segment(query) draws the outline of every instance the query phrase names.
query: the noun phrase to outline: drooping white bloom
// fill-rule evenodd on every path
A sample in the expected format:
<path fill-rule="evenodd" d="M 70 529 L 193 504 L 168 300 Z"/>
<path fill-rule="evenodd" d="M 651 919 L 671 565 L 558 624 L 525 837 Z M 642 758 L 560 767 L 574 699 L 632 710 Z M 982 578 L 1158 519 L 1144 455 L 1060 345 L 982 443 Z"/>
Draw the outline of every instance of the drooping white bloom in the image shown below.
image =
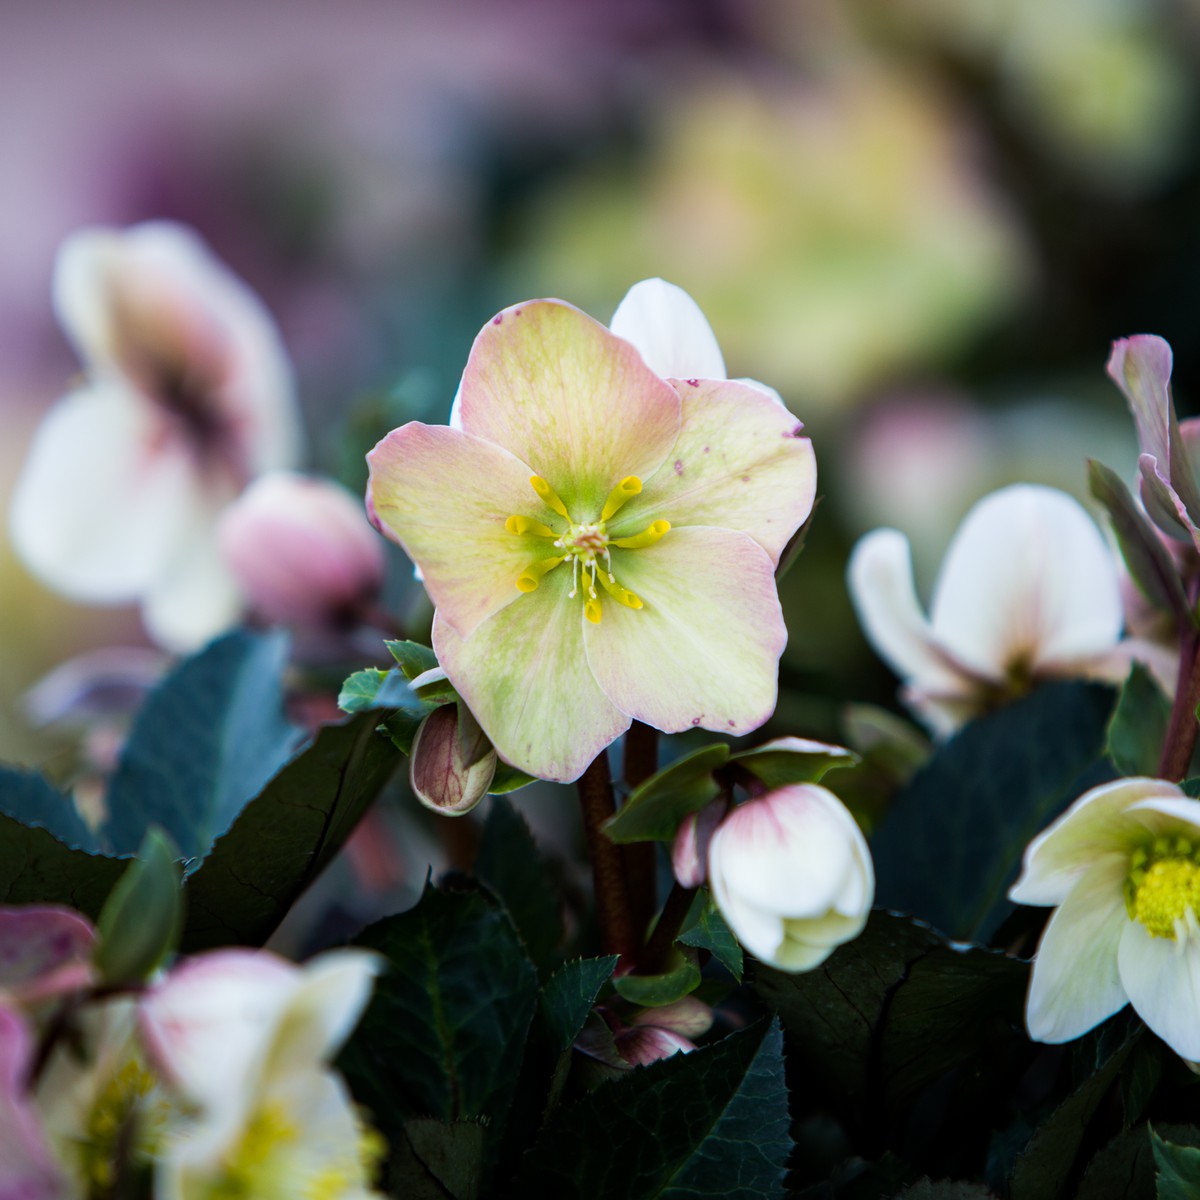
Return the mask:
<path fill-rule="evenodd" d="M 1030 1037 L 1055 1044 L 1075 1039 L 1130 1003 L 1150 1028 L 1187 1061 L 1200 1061 L 1200 801 L 1189 798 L 1175 785 L 1158 779 L 1130 778 L 1096 787 L 1082 796 L 1026 848 L 1021 875 L 1008 894 L 1017 903 L 1055 907 L 1034 959 L 1026 1012 Z"/>
<path fill-rule="evenodd" d="M 160 1153 L 157 1195 L 167 1200 L 187 1200 L 223 1193 L 283 1198 L 317 1193 L 332 1200 L 367 1200 L 379 1152 L 379 1138 L 365 1127 L 342 1082 L 328 1064 L 365 1008 L 380 960 L 365 951 L 343 950 L 322 955 L 300 968 L 267 952 L 229 950 L 200 955 L 186 961 L 148 994 L 141 1007 L 141 1028 L 151 1059 L 174 1094 L 198 1115 L 172 1131 Z"/>
<path fill-rule="evenodd" d="M 1146 658 L 1164 672 L 1161 649 L 1139 642 L 1121 642 L 1122 605 L 1117 564 L 1101 534 L 1081 505 L 1066 493 L 1042 486 L 1017 484 L 991 494 L 973 506 L 950 544 L 936 583 L 929 617 L 922 611 L 916 596 L 908 540 L 900 531 L 881 528 L 863 537 L 853 551 L 848 570 L 849 590 L 867 639 L 903 680 L 903 699 L 936 731 L 946 733 L 996 702 L 1045 677 L 1090 677 L 1120 681 L 1126 675 L 1132 658 Z"/>
<path fill-rule="evenodd" d="M 218 551 L 215 528 L 219 511 L 262 471 L 294 465 L 300 441 L 289 366 L 274 323 L 258 299 L 214 257 L 194 233 L 178 225 L 155 221 L 126 230 L 86 229 L 64 242 L 56 267 L 54 298 L 58 318 L 84 364 L 85 379 L 49 412 L 38 430 L 13 497 L 10 520 L 13 543 L 22 559 L 49 587 L 88 604 L 140 602 L 150 635 L 168 649 L 187 650 L 200 644 L 235 620 L 240 604 L 236 586 Z"/>
<path fill-rule="evenodd" d="M 874 897 L 874 871 L 867 843 L 852 816 L 834 794 L 814 783 L 785 786 L 742 804 L 729 813 L 713 835 L 709 846 L 708 875 L 714 901 L 738 940 L 759 959 L 787 971 L 805 971 L 820 965 L 837 946 L 856 937 L 864 926 Z"/>

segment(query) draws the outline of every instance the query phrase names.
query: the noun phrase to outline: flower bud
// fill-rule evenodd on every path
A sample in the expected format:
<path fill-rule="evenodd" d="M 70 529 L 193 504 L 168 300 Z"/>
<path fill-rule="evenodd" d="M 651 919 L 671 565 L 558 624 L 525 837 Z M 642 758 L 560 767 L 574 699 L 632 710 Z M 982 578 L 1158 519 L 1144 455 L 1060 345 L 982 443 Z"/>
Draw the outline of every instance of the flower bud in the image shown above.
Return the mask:
<path fill-rule="evenodd" d="M 295 626 L 320 627 L 343 623 L 376 597 L 383 579 L 383 548 L 366 519 L 361 503 L 347 490 L 329 481 L 281 471 L 262 476 L 226 509 L 218 532 L 223 556 L 255 611 L 270 621 Z"/>
<path fill-rule="evenodd" d="M 463 816 L 482 800 L 493 780 L 497 763 L 496 753 L 471 713 L 461 703 L 442 705 L 423 720 L 414 738 L 410 753 L 410 783 L 419 801 L 426 807 L 447 816 Z"/>
<path fill-rule="evenodd" d="M 672 848 L 672 866 L 677 881 L 683 888 L 694 888 L 703 885 L 706 880 L 709 843 L 725 812 L 725 802 L 713 802 L 698 812 L 689 813 L 680 824 Z"/>
<path fill-rule="evenodd" d="M 866 842 L 855 821 L 835 795 L 818 785 L 800 784 L 780 788 L 733 809 L 713 835 L 709 850 L 709 879 L 713 897 L 721 913 L 742 945 L 760 960 L 787 971 L 814 969 L 840 944 L 854 938 L 864 927 L 874 894 L 874 872 Z"/>

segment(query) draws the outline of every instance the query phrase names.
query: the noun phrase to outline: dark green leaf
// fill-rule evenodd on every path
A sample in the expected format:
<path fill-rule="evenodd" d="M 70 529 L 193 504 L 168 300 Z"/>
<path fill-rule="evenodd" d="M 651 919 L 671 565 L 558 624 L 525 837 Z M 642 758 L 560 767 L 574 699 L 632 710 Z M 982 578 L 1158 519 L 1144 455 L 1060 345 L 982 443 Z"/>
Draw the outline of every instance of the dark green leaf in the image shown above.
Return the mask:
<path fill-rule="evenodd" d="M 494 795 L 505 794 L 517 790 L 537 781 L 536 777 L 529 775 L 502 761 L 498 761 L 489 792 Z"/>
<path fill-rule="evenodd" d="M 646 1007 L 659 1007 L 672 1004 L 690 994 L 700 984 L 701 976 L 693 953 L 669 971 L 653 975 L 624 975 L 614 980 L 614 986 L 619 995 L 635 1005 Z"/>
<path fill-rule="evenodd" d="M 415 716 L 404 712 L 396 711 L 387 715 L 380 727 L 399 751 L 407 756 L 411 754 L 411 748 L 417 732 L 426 714 Z"/>
<path fill-rule="evenodd" d="M 412 641 L 389 640 L 384 643 L 407 679 L 411 680 L 428 671 L 437 667 L 438 663 L 435 652 L 431 648 Z"/>
<path fill-rule="evenodd" d="M 613 955 L 601 958 L 574 960 L 563 965 L 554 972 L 545 984 L 539 1002 L 539 1013 L 554 1053 L 561 1053 L 569 1049 L 582 1029 L 602 987 L 610 979 L 619 959 Z"/>
<path fill-rule="evenodd" d="M 1069 803 L 1087 789 L 1111 778 L 1111 770 L 1102 759 L 1106 727 L 1113 705 L 1112 690 L 1092 683 L 1048 683 L 1013 704 L 973 721 L 942 746 L 894 800 L 872 843 L 877 876 L 876 902 L 883 907 L 906 912 L 930 922 L 953 937 L 975 940 L 986 938 L 1013 909 L 1004 894 L 1016 875 L 1025 845 Z"/>
<path fill-rule="evenodd" d="M 1142 1119 L 1161 1079 L 1163 1068 L 1163 1046 L 1157 1039 L 1141 1038 L 1131 1052 L 1120 1074 L 1120 1085 L 1123 1114 L 1123 1124 L 1127 1129 Z"/>
<path fill-rule="evenodd" d="M 416 1180 L 412 1178 L 413 1172 L 404 1170 L 398 1165 L 404 1162 L 406 1155 L 394 1155 L 393 1167 L 389 1173 L 392 1193 L 414 1200 L 414 1183 L 419 1188 L 422 1182 L 420 1175 L 427 1174 L 440 1190 L 427 1190 L 426 1194 L 439 1199 L 443 1196 L 457 1200 L 476 1200 L 481 1191 L 485 1168 L 484 1144 L 486 1131 L 481 1123 L 473 1121 L 443 1122 L 428 1118 L 414 1118 L 404 1124 L 404 1140 L 407 1148 L 420 1165 Z"/>
<path fill-rule="evenodd" d="M 394 669 L 385 672 L 374 668 L 368 668 L 356 672 L 346 679 L 338 696 L 338 706 L 344 711 L 352 714 L 372 710 L 399 710 L 418 718 L 428 714 L 438 704 L 432 700 L 428 701 L 414 693 L 402 670 Z"/>
<path fill-rule="evenodd" d="M 859 762 L 859 756 L 848 750 L 796 738 L 784 738 L 771 741 L 762 746 L 731 754 L 729 761 L 735 762 L 752 773 L 770 790 L 794 784 L 819 782 L 830 769 L 851 767 Z"/>
<path fill-rule="evenodd" d="M 1163 692 L 1151 673 L 1141 663 L 1134 663 L 1128 677 L 1122 687 L 1107 732 L 1107 752 L 1119 772 L 1125 776 L 1152 776 L 1157 773 L 1159 760 L 1165 740 L 1172 702 Z"/>
<path fill-rule="evenodd" d="M 1156 1170 L 1157 1200 L 1194 1200 L 1200 1192 L 1200 1149 L 1193 1145 L 1180 1145 L 1163 1139 L 1152 1128 L 1150 1136 Z"/>
<path fill-rule="evenodd" d="M 559 1200 L 700 1200 L 703 1196 L 743 1200 L 782 1197 L 785 1165 L 791 1146 L 781 1038 L 778 1025 L 763 1022 L 714 1044 L 634 1070 L 618 1081 L 607 1083 L 551 1118 L 537 1144 L 526 1156 L 514 1195 L 552 1196 Z"/>
<path fill-rule="evenodd" d="M 187 882 L 188 913 L 183 946 L 189 951 L 226 944 L 261 945 L 305 888 L 323 870 L 390 777 L 401 760 L 389 739 L 376 733 L 377 715 L 367 712 L 341 725 L 324 727 L 311 745 L 290 762 L 246 808 Z"/>
<path fill-rule="evenodd" d="M 959 1181 L 943 1180 L 932 1181 L 925 1177 L 896 1195 L 895 1200 L 996 1200 L 995 1193 L 982 1184 Z"/>
<path fill-rule="evenodd" d="M 108 984 L 127 985 L 141 982 L 148 978 L 178 945 L 183 919 L 182 882 L 176 847 L 160 829 L 152 828 L 146 835 L 135 859 L 129 864 L 108 898 L 97 922 L 97 942 L 94 961 L 102 981 Z"/>
<path fill-rule="evenodd" d="M 239 630 L 220 639 L 183 662 L 152 692 L 137 716 L 107 796 L 108 816 L 101 835 L 115 854 L 135 854 L 149 826 L 158 824 L 173 839 L 184 859 L 202 858 L 245 806 L 293 753 L 300 736 L 282 714 L 282 678 L 288 655 L 287 638 L 281 634 L 258 635 Z"/>
<path fill-rule="evenodd" d="M 493 1153 L 503 1138 L 508 1110 L 516 1087 L 525 1041 L 538 999 L 537 976 L 507 915 L 479 892 L 446 894 L 428 886 L 419 903 L 412 910 L 372 925 L 356 942 L 384 954 L 390 968 L 378 982 L 369 1009 L 342 1056 L 342 1065 L 358 1098 L 372 1111 L 383 1135 L 391 1140 L 399 1136 L 404 1120 L 427 1115 L 448 1123 L 487 1117 L 487 1142 Z"/>
<path fill-rule="evenodd" d="M 632 792 L 618 813 L 605 824 L 605 831 L 611 840 L 618 843 L 673 839 L 680 823 L 688 814 L 699 811 L 720 794 L 720 788 L 713 778 L 713 772 L 729 760 L 729 747 L 721 742 L 702 748 L 673 762 L 647 779 Z"/>
<path fill-rule="evenodd" d="M 540 852 L 524 819 L 508 800 L 498 797 L 491 802 L 473 872 L 501 901 L 525 944 L 531 959 L 540 968 L 546 965 L 564 936 L 561 907 L 555 880 Z"/>
<path fill-rule="evenodd" d="M 1147 1125 L 1140 1124 L 1135 1127 L 1125 1130 L 1094 1155 L 1084 1172 L 1074 1200 L 1146 1200 L 1154 1195 L 1154 1162 Z"/>
<path fill-rule="evenodd" d="M 693 911 L 698 911 L 697 919 L 680 934 L 678 941 L 690 946 L 709 951 L 730 973 L 737 982 L 741 982 L 744 965 L 742 950 L 735 937 L 708 894 L 707 889 L 701 889 L 697 897 L 697 905 Z"/>
<path fill-rule="evenodd" d="M 101 848 L 95 834 L 83 821 L 71 797 L 60 792 L 38 773 L 0 765 L 0 812 L 22 826 L 45 830 L 65 846 L 97 853 Z"/>

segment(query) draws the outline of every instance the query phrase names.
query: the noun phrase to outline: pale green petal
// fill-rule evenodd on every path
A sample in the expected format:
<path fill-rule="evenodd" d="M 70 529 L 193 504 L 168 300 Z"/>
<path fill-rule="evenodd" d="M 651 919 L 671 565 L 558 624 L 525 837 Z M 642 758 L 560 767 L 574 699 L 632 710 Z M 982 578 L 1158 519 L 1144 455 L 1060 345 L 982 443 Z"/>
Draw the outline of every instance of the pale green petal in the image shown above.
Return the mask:
<path fill-rule="evenodd" d="M 643 493 L 624 507 L 609 525 L 616 536 L 632 533 L 656 519 L 667 519 L 675 526 L 709 526 L 740 531 L 751 535 L 777 562 L 790 537 L 811 513 L 816 487 L 816 465 L 810 439 L 800 436 L 802 426 L 789 412 L 757 389 L 735 381 L 694 380 L 673 382 L 682 401 L 682 425 L 678 439 L 660 470 L 644 483 Z"/>
<path fill-rule="evenodd" d="M 1139 922 L 1127 922 L 1120 940 L 1118 955 L 1120 978 L 1134 1008 L 1150 1028 L 1176 1052 L 1189 1061 L 1200 1061 L 1200 941 L 1191 935 L 1181 944 L 1173 938 L 1153 937 Z"/>
<path fill-rule="evenodd" d="M 772 560 L 750 536 L 721 529 L 685 528 L 671 530 L 659 543 L 644 549 L 612 552 L 616 584 L 637 594 L 645 606 L 635 611 L 601 592 L 602 621 L 584 628 L 587 658 L 596 679 L 612 701 L 632 717 L 669 733 L 696 726 L 737 735 L 757 728 L 769 718 L 776 703 L 778 660 L 787 640 L 776 592 Z"/>
<path fill-rule="evenodd" d="M 1141 824 L 1128 812 L 1132 806 L 1143 800 L 1177 797 L 1181 794 L 1175 785 L 1160 780 L 1145 778 L 1128 778 L 1099 786 L 1082 795 L 1053 823 L 1029 844 L 1024 856 L 1021 875 L 1009 891 L 1009 898 L 1018 903 L 1034 905 L 1052 905 L 1061 903 L 1081 876 L 1101 860 L 1110 859 L 1125 863 L 1140 836 Z"/>
<path fill-rule="evenodd" d="M 568 598 L 571 582 L 569 564 L 563 564 L 544 578 L 536 591 L 526 594 L 479 626 L 469 639 L 461 638 L 439 612 L 433 626 L 433 644 L 440 663 L 502 758 L 527 773 L 546 779 L 568 782 L 577 778 L 603 749 L 628 728 L 631 720 L 604 695 L 588 668 L 581 629 L 584 622 L 581 598 Z"/>
<path fill-rule="evenodd" d="M 553 553 L 549 540 L 529 535 L 513 535 L 504 527 L 508 516 L 540 512 L 540 501 L 530 485 L 531 469 L 500 447 L 456 430 L 413 422 L 387 435 L 369 455 L 368 511 L 377 525 L 401 544 L 423 573 L 425 586 L 443 618 L 465 637 L 481 622 L 519 597 L 516 579 L 529 564 Z"/>
<path fill-rule="evenodd" d="M 485 326 L 476 339 L 463 375 L 459 409 L 463 431 L 500 444 L 550 482 L 577 522 L 595 520 L 609 492 L 627 475 L 647 479 L 666 458 L 679 432 L 680 402 L 674 390 L 647 367 L 635 348 L 580 311 L 559 301 L 532 301 L 506 309 Z"/>
<path fill-rule="evenodd" d="M 1026 1011 L 1028 1031 L 1033 1040 L 1059 1044 L 1080 1036 L 1123 1007 L 1128 998 L 1117 965 L 1118 945 L 1129 921 L 1125 911 L 1122 889 L 1124 865 L 1114 861 L 1095 867 L 1080 879 L 1047 925 L 1034 960 Z"/>

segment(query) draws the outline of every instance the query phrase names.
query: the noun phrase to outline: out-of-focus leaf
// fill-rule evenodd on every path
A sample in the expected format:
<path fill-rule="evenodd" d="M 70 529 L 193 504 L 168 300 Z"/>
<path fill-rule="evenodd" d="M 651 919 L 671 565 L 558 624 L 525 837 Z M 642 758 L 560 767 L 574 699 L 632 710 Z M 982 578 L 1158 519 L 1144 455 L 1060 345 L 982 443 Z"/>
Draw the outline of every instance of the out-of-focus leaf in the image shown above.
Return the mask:
<path fill-rule="evenodd" d="M 323 727 L 314 742 L 281 770 L 243 812 L 187 881 L 188 908 L 183 947 L 188 951 L 228 944 L 261 945 L 310 882 L 323 870 L 396 769 L 400 759 L 390 740 L 376 732 L 377 715 L 367 712 L 341 725 Z"/>
<path fill-rule="evenodd" d="M 781 1035 L 777 1024 L 763 1022 L 714 1044 L 637 1069 L 617 1081 L 604 1084 L 569 1108 L 556 1112 L 525 1159 L 513 1194 L 581 1200 L 698 1200 L 703 1197 L 745 1200 L 782 1197 L 785 1166 L 791 1146 Z"/>
<path fill-rule="evenodd" d="M 876 904 L 912 914 L 954 937 L 975 940 L 986 938 L 1013 909 L 1004 892 L 1016 876 L 1025 845 L 1067 805 L 1086 790 L 1112 777 L 1111 767 L 1102 758 L 1113 701 L 1112 690 L 1094 683 L 1048 683 L 1013 704 L 973 721 L 940 748 L 895 799 L 872 842 L 877 877 Z"/>
<path fill-rule="evenodd" d="M 1154 1160 L 1150 1142 L 1148 1126 L 1144 1123 L 1125 1130 L 1094 1155 L 1082 1176 L 1073 1200 L 1143 1200 L 1154 1195 Z"/>
<path fill-rule="evenodd" d="M 475 1200 L 482 1192 L 486 1167 L 484 1149 L 486 1129 L 479 1121 L 444 1122 L 429 1118 L 414 1118 L 405 1122 L 403 1136 L 399 1144 L 393 1146 L 388 1173 L 390 1194 L 409 1200 Z"/>
<path fill-rule="evenodd" d="M 1107 732 L 1106 751 L 1119 772 L 1125 776 L 1151 776 L 1156 775 L 1170 717 L 1171 700 L 1166 697 L 1150 672 L 1141 663 L 1134 663 L 1128 677 L 1122 687 Z"/>
<path fill-rule="evenodd" d="M 533 962 L 541 969 L 549 964 L 553 951 L 563 939 L 562 913 L 556 883 L 544 860 L 522 815 L 504 798 L 494 798 L 486 820 L 473 872 L 501 901 L 523 941 Z"/>
<path fill-rule="evenodd" d="M 1200 1138 L 1200 1131 L 1193 1129 L 1189 1130 L 1191 1145 L 1183 1145 L 1165 1139 L 1152 1129 L 1150 1139 L 1156 1170 L 1157 1200 L 1194 1200 L 1200 1193 L 1200 1149 L 1195 1144 Z"/>
<path fill-rule="evenodd" d="M 693 953 L 669 971 L 653 975 L 624 975 L 614 980 L 614 987 L 623 998 L 634 1004 L 644 1007 L 660 1007 L 672 1004 L 690 994 L 700 984 L 701 976 Z"/>
<path fill-rule="evenodd" d="M 428 671 L 437 667 L 438 663 L 435 652 L 431 648 L 412 641 L 389 640 L 384 643 L 407 679 L 411 680 Z"/>
<path fill-rule="evenodd" d="M 700 889 L 693 912 L 697 912 L 696 920 L 685 928 L 677 940 L 686 945 L 709 951 L 727 969 L 737 982 L 741 982 L 744 966 L 742 949 L 719 911 L 713 903 L 706 889 Z"/>
<path fill-rule="evenodd" d="M 635 788 L 617 814 L 605 823 L 605 832 L 612 841 L 619 843 L 659 840 L 669 841 L 674 837 L 679 825 L 688 814 L 699 811 L 719 795 L 720 789 L 712 773 L 729 761 L 729 747 L 723 743 L 715 743 L 688 754 L 663 768 Z"/>
<path fill-rule="evenodd" d="M 426 700 L 414 692 L 402 670 L 394 668 L 388 671 L 368 667 L 355 673 L 346 679 L 338 696 L 338 706 L 347 713 L 355 714 L 370 710 L 398 710 L 418 718 L 428 714 L 438 704 Z"/>
<path fill-rule="evenodd" d="M 537 781 L 536 777 L 529 775 L 502 761 L 498 761 L 489 791 L 493 795 L 505 794 L 517 790 Z"/>
<path fill-rule="evenodd" d="M 773 740 L 761 746 L 731 754 L 729 760 L 752 772 L 769 790 L 794 784 L 819 782 L 829 770 L 851 767 L 859 762 L 859 756 L 846 748 L 794 737 L 786 737 Z"/>
<path fill-rule="evenodd" d="M 926 1178 L 916 1182 L 896 1195 L 894 1200 L 997 1200 L 996 1194 L 982 1184 L 961 1181 L 943 1180 L 932 1181 Z"/>
<path fill-rule="evenodd" d="M 282 680 L 288 652 L 287 636 L 236 631 L 214 642 L 194 656 L 185 660 L 152 692 L 138 714 L 107 795 L 108 817 L 100 833 L 106 846 L 115 854 L 135 854 L 150 826 L 159 825 L 170 836 L 185 859 L 201 858 L 295 750 L 300 736 L 283 715 Z"/>
<path fill-rule="evenodd" d="M 98 838 L 82 819 L 71 797 L 60 792 L 38 773 L 0 764 L 0 813 L 15 825 L 44 830 L 65 847 L 98 853 L 101 849 Z M 5 845 L 5 839 L 0 841 L 0 846 Z"/>
<path fill-rule="evenodd" d="M 504 1138 L 508 1112 L 517 1084 L 525 1041 L 538 1001 L 537 976 L 506 913 L 478 892 L 447 894 L 429 886 L 414 909 L 374 924 L 356 942 L 384 954 L 390 968 L 376 985 L 373 1001 L 340 1060 L 356 1096 L 372 1111 L 382 1133 L 390 1140 L 401 1136 L 404 1123 L 413 1117 L 432 1117 L 448 1123 L 486 1118 L 488 1154 L 495 1154 Z"/>

